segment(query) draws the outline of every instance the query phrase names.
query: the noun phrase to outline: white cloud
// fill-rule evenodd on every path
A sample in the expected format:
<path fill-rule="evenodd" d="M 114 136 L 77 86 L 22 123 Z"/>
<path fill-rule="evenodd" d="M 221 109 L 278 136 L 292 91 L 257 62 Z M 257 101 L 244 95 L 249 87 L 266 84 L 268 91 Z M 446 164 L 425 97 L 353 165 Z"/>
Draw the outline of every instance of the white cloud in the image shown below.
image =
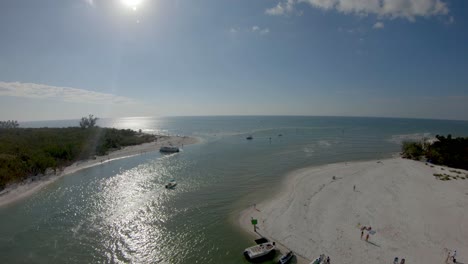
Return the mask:
<path fill-rule="evenodd" d="M 136 103 L 135 100 L 125 97 L 104 93 L 97 92 L 81 89 L 66 87 L 60 87 L 41 84 L 13 82 L 0 82 L 0 96 L 8 96 L 28 98 L 39 99 L 52 99 L 67 102 L 81 103 L 102 104 L 129 104 Z"/>
<path fill-rule="evenodd" d="M 262 28 L 256 25 L 251 28 L 251 32 L 260 34 L 261 35 L 266 35 L 270 33 L 270 29 L 268 28 Z"/>
<path fill-rule="evenodd" d="M 284 2 L 280 2 L 274 7 L 270 8 L 265 11 L 266 14 L 271 15 L 283 15 L 292 13 L 294 10 L 294 8 L 295 0 L 287 0 Z"/>
<path fill-rule="evenodd" d="M 384 23 L 379 21 L 377 22 L 373 25 L 374 30 L 375 29 L 383 29 L 384 27 Z"/>
<path fill-rule="evenodd" d="M 442 0 L 283 0 L 274 7 L 266 10 L 266 13 L 272 15 L 284 15 L 293 12 L 295 7 L 299 3 L 307 3 L 314 7 L 326 10 L 335 10 L 339 12 L 347 14 L 366 15 L 372 14 L 384 18 L 405 18 L 412 21 L 417 17 L 426 17 L 440 15 L 446 15 L 449 13 L 449 9 L 446 3 Z"/>
<path fill-rule="evenodd" d="M 94 0 L 84 0 L 88 5 L 93 6 L 94 6 Z"/>
<path fill-rule="evenodd" d="M 261 35 L 265 35 L 269 33 L 270 32 L 269 28 L 264 28 L 266 29 L 262 29 L 260 32 Z"/>
<path fill-rule="evenodd" d="M 270 29 L 266 27 L 264 28 L 261 27 L 257 25 L 255 25 L 249 28 L 243 28 L 243 29 L 236 27 L 238 28 L 232 27 L 230 28 L 229 32 L 234 34 L 235 33 L 242 32 L 253 33 L 261 35 L 266 35 L 270 33 Z"/>

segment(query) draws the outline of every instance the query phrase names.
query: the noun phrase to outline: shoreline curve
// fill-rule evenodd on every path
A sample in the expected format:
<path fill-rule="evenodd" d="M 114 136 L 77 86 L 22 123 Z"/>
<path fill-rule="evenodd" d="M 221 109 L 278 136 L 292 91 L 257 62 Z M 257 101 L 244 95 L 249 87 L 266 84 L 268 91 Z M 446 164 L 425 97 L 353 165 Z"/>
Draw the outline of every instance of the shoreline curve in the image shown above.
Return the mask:
<path fill-rule="evenodd" d="M 91 159 L 78 161 L 66 167 L 59 173 L 55 174 L 51 173 L 41 176 L 36 181 L 31 178 L 19 183 L 15 183 L 8 186 L 0 192 L 0 207 L 6 206 L 26 198 L 30 196 L 59 179 L 65 176 L 79 171 L 88 168 L 101 165 L 113 161 L 143 154 L 149 152 L 158 151 L 160 147 L 167 145 L 179 147 L 185 145 L 197 144 L 201 141 L 200 138 L 180 136 L 158 136 L 158 140 L 155 142 L 144 143 L 139 145 L 125 147 L 119 150 L 113 151 L 106 155 L 102 156 L 96 156 L 96 159 Z"/>

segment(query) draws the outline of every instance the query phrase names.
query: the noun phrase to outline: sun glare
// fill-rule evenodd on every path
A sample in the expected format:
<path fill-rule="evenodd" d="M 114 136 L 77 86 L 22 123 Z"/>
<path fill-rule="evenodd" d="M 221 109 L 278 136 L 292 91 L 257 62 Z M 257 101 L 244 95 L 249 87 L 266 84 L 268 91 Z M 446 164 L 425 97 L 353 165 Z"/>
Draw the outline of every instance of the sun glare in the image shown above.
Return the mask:
<path fill-rule="evenodd" d="M 126 6 L 134 10 L 136 10 L 138 6 L 139 7 L 142 4 L 143 0 L 121 0 L 122 3 Z"/>

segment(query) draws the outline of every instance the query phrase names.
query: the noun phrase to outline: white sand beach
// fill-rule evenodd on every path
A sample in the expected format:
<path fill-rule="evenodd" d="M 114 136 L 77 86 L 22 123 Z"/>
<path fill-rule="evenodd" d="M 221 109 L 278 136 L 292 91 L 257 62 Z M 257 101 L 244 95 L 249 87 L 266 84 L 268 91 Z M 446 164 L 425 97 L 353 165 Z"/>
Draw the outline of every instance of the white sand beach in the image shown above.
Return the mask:
<path fill-rule="evenodd" d="M 103 164 L 115 160 L 143 154 L 148 152 L 157 151 L 163 146 L 177 146 L 179 147 L 196 143 L 200 140 L 192 137 L 172 136 L 158 136 L 157 142 L 146 143 L 139 145 L 131 146 L 111 152 L 107 155 L 102 156 L 98 156 L 94 159 L 79 161 L 65 168 L 61 172 L 56 174 L 50 173 L 44 176 L 31 178 L 24 182 L 10 185 L 0 192 L 0 207 L 17 201 L 27 197 L 35 193 L 44 187 L 64 176 L 78 171 L 84 169 Z"/>
<path fill-rule="evenodd" d="M 446 263 L 448 250 L 458 250 L 458 263 L 468 263 L 468 171 L 456 169 L 457 173 L 447 167 L 431 166 L 424 163 L 400 158 L 393 158 L 384 160 L 334 164 L 303 169 L 292 173 L 286 177 L 282 190 L 273 198 L 250 207 L 242 212 L 239 220 L 242 228 L 256 237 L 250 222 L 251 217 L 258 219 L 258 232 L 271 240 L 276 241 L 300 255 L 297 263 L 308 263 L 322 253 L 331 257 L 331 263 L 341 263 L 358 264 L 392 263 L 395 257 L 406 259 L 406 263 L 427 264 Z M 366 233 L 362 240 L 360 226 L 371 226 L 375 233 L 369 236 L 369 242 L 365 241 Z M 432 175 L 436 173 L 445 173 L 460 178 L 442 181 Z"/>

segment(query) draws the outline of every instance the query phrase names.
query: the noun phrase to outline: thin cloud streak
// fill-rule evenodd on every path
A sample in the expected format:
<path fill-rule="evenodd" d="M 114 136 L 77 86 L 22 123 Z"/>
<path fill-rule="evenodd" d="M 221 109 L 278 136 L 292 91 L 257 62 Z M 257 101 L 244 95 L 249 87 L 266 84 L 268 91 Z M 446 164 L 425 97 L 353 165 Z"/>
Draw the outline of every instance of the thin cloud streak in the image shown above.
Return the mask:
<path fill-rule="evenodd" d="M 0 96 L 7 96 L 40 99 L 52 99 L 60 101 L 79 103 L 102 104 L 132 104 L 137 102 L 133 99 L 129 98 L 106 93 L 97 92 L 81 89 L 66 87 L 60 87 L 41 84 L 14 82 L 0 82 Z"/>
<path fill-rule="evenodd" d="M 405 18 L 411 21 L 414 21 L 416 17 L 426 17 L 442 15 L 449 15 L 449 9 L 445 1 L 439 0 L 284 0 L 279 2 L 276 6 L 266 10 L 265 13 L 271 15 L 287 15 L 295 12 L 296 5 L 300 3 L 307 3 L 313 7 L 325 10 L 335 10 L 341 13 L 347 14 L 364 15 L 376 15 L 381 18 Z"/>

